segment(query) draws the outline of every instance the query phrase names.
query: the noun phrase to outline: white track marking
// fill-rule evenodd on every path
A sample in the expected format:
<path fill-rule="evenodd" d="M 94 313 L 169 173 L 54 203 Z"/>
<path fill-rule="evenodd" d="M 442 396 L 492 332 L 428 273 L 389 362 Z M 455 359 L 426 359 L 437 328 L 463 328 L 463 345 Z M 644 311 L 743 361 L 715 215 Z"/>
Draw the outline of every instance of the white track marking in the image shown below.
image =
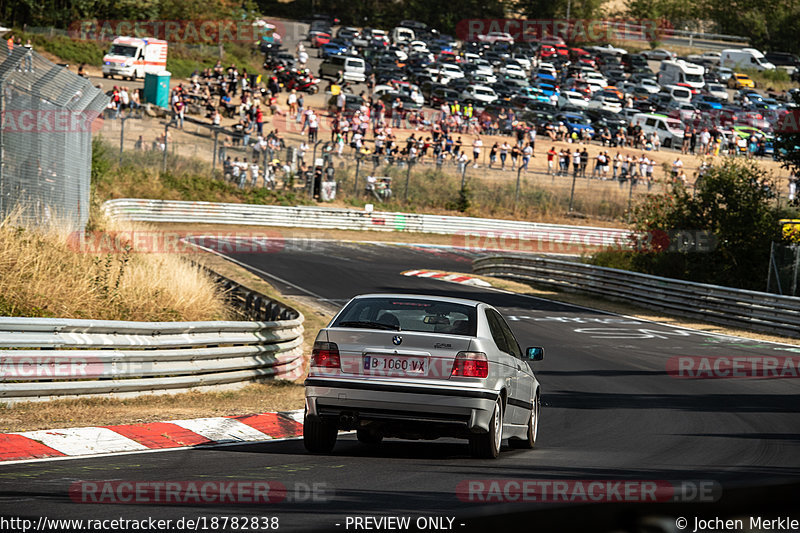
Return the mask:
<path fill-rule="evenodd" d="M 69 456 L 132 451 L 147 450 L 147 447 L 107 428 L 95 427 L 74 428 L 34 431 L 15 433 L 39 442 Z"/>
<path fill-rule="evenodd" d="M 235 419 L 223 417 L 211 417 L 186 420 L 172 420 L 168 422 L 177 425 L 202 436 L 212 441 L 217 442 L 254 441 L 267 440 L 273 438 L 264 433 Z"/>

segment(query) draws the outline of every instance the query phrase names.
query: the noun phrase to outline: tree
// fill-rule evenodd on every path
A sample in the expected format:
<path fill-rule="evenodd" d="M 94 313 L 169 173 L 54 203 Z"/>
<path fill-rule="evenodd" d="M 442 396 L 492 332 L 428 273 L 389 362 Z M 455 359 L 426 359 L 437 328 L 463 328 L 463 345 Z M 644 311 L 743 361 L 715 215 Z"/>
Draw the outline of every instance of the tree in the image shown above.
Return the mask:
<path fill-rule="evenodd" d="M 777 159 L 782 162 L 782 167 L 787 169 L 796 176 L 800 178 L 800 110 L 796 109 L 783 117 L 776 129 L 777 136 L 774 147 Z M 800 92 L 794 94 L 795 103 L 800 104 Z"/>
<path fill-rule="evenodd" d="M 712 243 L 711 250 L 696 246 L 701 240 L 690 242 L 687 250 L 669 248 L 666 242 L 656 239 L 653 246 L 632 252 L 605 252 L 594 256 L 593 263 L 611 266 L 624 266 L 633 270 L 655 275 L 747 289 L 763 290 L 768 266 L 771 242 L 781 240 L 778 221 L 785 213 L 775 205 L 775 185 L 769 174 L 752 162 L 727 159 L 720 165 L 709 170 L 694 193 L 680 183 L 673 184 L 668 192 L 650 195 L 633 210 L 634 229 L 655 236 L 703 236 L 706 231 L 712 238 L 705 241 Z"/>

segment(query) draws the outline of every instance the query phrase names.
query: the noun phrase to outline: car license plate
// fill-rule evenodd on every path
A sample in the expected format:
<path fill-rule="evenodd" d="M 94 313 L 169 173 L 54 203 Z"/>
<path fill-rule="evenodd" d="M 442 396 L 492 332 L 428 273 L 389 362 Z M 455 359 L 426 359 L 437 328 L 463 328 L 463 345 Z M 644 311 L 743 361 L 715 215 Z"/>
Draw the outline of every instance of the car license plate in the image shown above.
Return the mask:
<path fill-rule="evenodd" d="M 365 355 L 363 361 L 363 369 L 365 374 L 379 376 L 427 376 L 428 366 L 427 358 L 419 357 L 384 355 Z"/>

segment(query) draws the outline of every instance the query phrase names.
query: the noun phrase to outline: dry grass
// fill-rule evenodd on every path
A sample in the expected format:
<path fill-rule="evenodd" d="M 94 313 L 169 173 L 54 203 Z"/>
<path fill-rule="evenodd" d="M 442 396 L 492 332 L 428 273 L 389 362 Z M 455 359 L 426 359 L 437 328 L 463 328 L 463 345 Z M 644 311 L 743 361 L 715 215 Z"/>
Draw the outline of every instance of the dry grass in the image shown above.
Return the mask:
<path fill-rule="evenodd" d="M 250 384 L 240 390 L 217 392 L 192 392 L 174 395 L 143 396 L 129 399 L 93 398 L 17 404 L 10 407 L 0 405 L 0 431 L 5 432 L 72 427 L 156 422 L 168 420 L 216 416 L 233 416 L 257 413 L 298 409 L 303 407 L 303 386 L 295 383 L 276 381 Z"/>
<path fill-rule="evenodd" d="M 124 307 L 136 308 L 140 315 L 133 320 L 160 320 L 163 314 L 177 315 L 173 320 L 196 320 L 236 318 L 225 310 L 213 284 L 202 271 L 175 254 L 131 253 L 125 266 L 112 256 L 111 268 L 105 268 L 105 258 L 98 265 L 97 256 L 72 252 L 66 245 L 67 232 L 55 229 L 38 232 L 16 229 L 7 219 L 0 228 L 0 289 L 8 298 L 10 281 L 5 272 L 15 268 L 7 259 L 16 253 L 37 258 L 36 262 L 16 263 L 31 274 L 21 297 L 23 303 L 30 293 L 44 293 L 53 304 L 47 310 L 60 317 L 120 318 L 108 313 Z M 134 398 L 86 398 L 0 405 L 0 432 L 21 431 L 66 427 L 139 423 L 210 416 L 228 416 L 297 409 L 303 407 L 303 386 L 296 382 L 270 381 L 248 384 L 239 389 L 213 392 L 195 392 L 173 395 L 145 395 Z M 317 330 L 331 319 L 329 311 L 310 305 L 286 300 L 270 285 L 253 274 L 215 255 L 201 253 L 192 255 L 192 259 L 231 279 L 300 310 L 305 318 L 304 353 L 309 353 Z M 187 233 L 186 228 L 169 228 L 101 220 L 99 224 L 110 232 Z M 111 294 L 111 300 L 103 300 L 103 290 L 96 290 L 98 277 L 107 276 L 113 286 L 121 270 L 119 292 Z M 33 303 L 25 307 L 34 315 L 43 310 Z M 41 278 L 58 274 L 59 269 L 62 276 L 42 284 Z M 26 240 L 34 242 L 31 252 L 17 241 Z"/>
<path fill-rule="evenodd" d="M 91 253 L 92 248 L 82 248 L 77 234 L 56 221 L 42 228 L 26 227 L 22 222 L 21 212 L 17 212 L 0 222 L 0 314 L 14 316 L 44 316 L 64 318 L 153 321 L 227 319 L 229 315 L 217 287 L 206 274 L 174 253 L 138 253 L 123 247 L 108 253 Z M 133 226 L 103 221 L 101 231 L 114 233 L 133 230 Z M 147 232 L 146 228 L 139 226 L 134 230 Z"/>

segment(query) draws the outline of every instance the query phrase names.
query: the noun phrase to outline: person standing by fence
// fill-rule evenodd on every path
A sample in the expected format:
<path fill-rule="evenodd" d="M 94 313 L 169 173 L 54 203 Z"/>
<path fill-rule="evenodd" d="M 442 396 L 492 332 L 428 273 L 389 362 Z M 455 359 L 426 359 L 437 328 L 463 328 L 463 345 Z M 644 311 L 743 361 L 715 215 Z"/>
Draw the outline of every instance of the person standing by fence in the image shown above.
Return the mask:
<path fill-rule="evenodd" d="M 31 40 L 28 38 L 24 47 L 26 49 L 25 62 L 25 70 L 30 73 L 33 73 L 32 56 L 33 48 Z"/>

